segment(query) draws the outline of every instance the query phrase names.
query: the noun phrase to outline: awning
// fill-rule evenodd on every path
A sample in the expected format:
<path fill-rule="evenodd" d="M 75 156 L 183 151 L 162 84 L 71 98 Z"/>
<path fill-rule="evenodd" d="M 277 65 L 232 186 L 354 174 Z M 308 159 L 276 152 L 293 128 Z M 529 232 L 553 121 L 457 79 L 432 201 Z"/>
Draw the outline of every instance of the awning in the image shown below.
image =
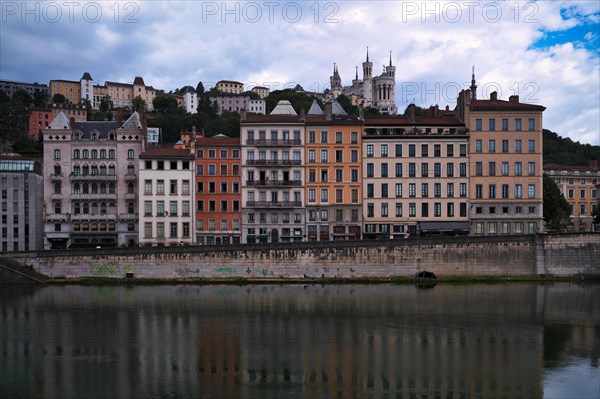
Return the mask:
<path fill-rule="evenodd" d="M 422 232 L 433 231 L 462 231 L 466 232 L 470 231 L 470 224 L 468 221 L 462 222 L 450 221 L 452 222 L 445 222 L 439 221 L 441 222 L 420 222 L 419 226 Z"/>

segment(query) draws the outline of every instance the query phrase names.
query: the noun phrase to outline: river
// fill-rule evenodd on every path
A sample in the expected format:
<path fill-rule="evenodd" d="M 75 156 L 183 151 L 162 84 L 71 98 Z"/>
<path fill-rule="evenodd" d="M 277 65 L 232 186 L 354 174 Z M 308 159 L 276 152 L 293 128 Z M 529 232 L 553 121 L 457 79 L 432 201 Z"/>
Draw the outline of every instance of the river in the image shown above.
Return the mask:
<path fill-rule="evenodd" d="M 557 398 L 598 398 L 600 390 L 600 285 L 514 283 L 498 284 L 437 285 L 433 287 L 377 284 L 335 285 L 225 285 L 87 286 L 75 285 L 35 287 L 3 286 L 0 290 L 1 355 L 0 360 L 0 397 L 21 398 L 193 398 Z"/>

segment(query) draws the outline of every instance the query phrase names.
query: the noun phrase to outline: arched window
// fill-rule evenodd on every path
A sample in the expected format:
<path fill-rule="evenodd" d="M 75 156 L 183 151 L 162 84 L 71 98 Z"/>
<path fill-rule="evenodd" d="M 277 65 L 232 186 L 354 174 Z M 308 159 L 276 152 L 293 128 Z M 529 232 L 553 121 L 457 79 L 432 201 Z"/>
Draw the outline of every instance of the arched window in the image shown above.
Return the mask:
<path fill-rule="evenodd" d="M 82 174 L 85 176 L 89 175 L 89 167 L 88 165 L 84 165 L 82 169 Z"/>
<path fill-rule="evenodd" d="M 132 194 L 134 193 L 134 185 L 133 183 L 129 183 L 128 186 L 127 191 L 128 189 L 127 193 Z"/>
<path fill-rule="evenodd" d="M 106 194 L 106 185 L 105 183 L 101 183 L 100 186 L 100 193 L 104 194 L 105 192 Z"/>
<path fill-rule="evenodd" d="M 91 140 L 97 140 L 98 138 L 98 134 L 95 132 L 94 131 L 91 135 Z"/>
<path fill-rule="evenodd" d="M 80 204 L 79 202 L 75 202 L 74 205 L 74 214 L 80 214 L 81 209 L 80 208 Z"/>
<path fill-rule="evenodd" d="M 87 183 L 83 183 L 83 192 L 84 194 L 88 194 L 89 192 L 89 184 Z"/>
<path fill-rule="evenodd" d="M 73 168 L 73 175 L 77 176 L 80 175 L 81 171 L 81 169 L 79 165 L 75 165 Z"/>
<path fill-rule="evenodd" d="M 54 185 L 54 194 L 61 194 L 61 184 L 60 182 L 56 182 Z"/>
<path fill-rule="evenodd" d="M 92 149 L 94 150 L 91 150 L 91 158 L 93 159 L 97 159 L 98 155 L 98 151 L 96 149 Z"/>
<path fill-rule="evenodd" d="M 115 185 L 114 183 L 110 183 L 109 186 L 109 192 L 110 194 L 114 194 L 115 192 Z"/>
<path fill-rule="evenodd" d="M 92 165 L 91 172 L 93 173 L 90 173 L 94 176 L 99 174 L 98 166 L 96 165 Z"/>
<path fill-rule="evenodd" d="M 98 212 L 98 204 L 95 202 L 93 202 L 91 206 L 91 210 L 92 214 L 97 214 Z"/>
<path fill-rule="evenodd" d="M 56 176 L 60 176 L 61 174 L 61 166 L 59 165 L 55 165 L 54 168 L 54 175 Z"/>
<path fill-rule="evenodd" d="M 110 175 L 115 175 L 115 166 L 116 165 L 112 164 L 110 166 L 109 164 L 108 173 Z"/>
<path fill-rule="evenodd" d="M 104 164 L 100 166 L 100 175 L 106 175 L 107 171 L 107 169 L 106 164 L 105 166 Z"/>
<path fill-rule="evenodd" d="M 135 169 L 133 165 L 131 164 L 129 164 L 127 168 L 127 175 L 134 175 L 135 173 Z"/>
<path fill-rule="evenodd" d="M 109 136 L 109 140 L 115 140 L 115 135 L 114 133 L 110 133 Z"/>
<path fill-rule="evenodd" d="M 106 214 L 107 208 L 106 203 L 102 202 L 104 203 L 101 203 L 100 208 L 100 213 L 102 214 Z"/>
<path fill-rule="evenodd" d="M 110 204 L 109 202 L 109 214 L 115 214 L 116 210 L 115 207 L 115 203 L 111 202 Z"/>
<path fill-rule="evenodd" d="M 135 213 L 134 202 L 129 202 L 128 205 L 128 212 L 129 214 L 133 214 Z"/>
<path fill-rule="evenodd" d="M 110 149 L 109 152 L 109 159 L 115 159 L 115 151 L 114 149 Z"/>
<path fill-rule="evenodd" d="M 98 192 L 98 187 L 97 183 L 92 183 L 91 188 L 91 193 L 93 194 L 97 194 Z"/>
<path fill-rule="evenodd" d="M 62 212 L 61 213 L 62 208 L 61 206 L 61 202 L 56 202 L 54 205 L 54 210 L 56 214 L 61 214 Z"/>
<path fill-rule="evenodd" d="M 75 183 L 73 189 L 73 190 L 75 194 L 79 194 L 80 192 L 80 183 Z"/>
<path fill-rule="evenodd" d="M 83 214 L 88 214 L 89 212 L 89 205 L 86 201 L 85 203 L 84 201 L 82 209 L 83 210 Z"/>

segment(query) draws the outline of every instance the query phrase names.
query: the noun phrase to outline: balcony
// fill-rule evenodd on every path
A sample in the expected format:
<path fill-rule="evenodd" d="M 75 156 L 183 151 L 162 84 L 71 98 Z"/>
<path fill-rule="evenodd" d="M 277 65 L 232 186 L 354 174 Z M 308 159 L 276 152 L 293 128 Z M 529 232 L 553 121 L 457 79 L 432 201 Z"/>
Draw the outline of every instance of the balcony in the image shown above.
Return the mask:
<path fill-rule="evenodd" d="M 98 193 L 88 193 L 84 194 L 80 193 L 73 193 L 75 194 L 71 194 L 71 199 L 74 200 L 97 200 L 95 199 L 102 200 L 116 200 L 117 198 L 116 194 Z"/>
<path fill-rule="evenodd" d="M 120 214 L 119 216 L 119 220 L 122 221 L 137 221 L 138 219 L 138 214 Z"/>
<path fill-rule="evenodd" d="M 70 180 L 73 181 L 111 181 L 115 182 L 117 179 L 117 175 L 77 175 L 71 174 L 70 176 Z"/>
<path fill-rule="evenodd" d="M 247 187 L 301 187 L 302 183 L 301 181 L 285 180 L 255 180 L 251 181 L 247 181 L 246 184 Z"/>
<path fill-rule="evenodd" d="M 301 166 L 301 160 L 247 160 L 245 165 L 252 166 L 263 166 L 267 167 L 288 166 Z"/>
<path fill-rule="evenodd" d="M 58 182 L 62 181 L 63 177 L 63 175 L 61 174 L 55 175 L 57 174 L 51 174 L 50 177 L 51 181 L 54 182 Z"/>
<path fill-rule="evenodd" d="M 258 208 L 262 209 L 277 208 L 295 208 L 302 207 L 302 201 L 247 201 L 246 206 L 250 208 Z"/>
<path fill-rule="evenodd" d="M 48 221 L 68 221 L 70 218 L 70 214 L 47 214 L 45 220 Z"/>
<path fill-rule="evenodd" d="M 125 174 L 124 179 L 127 182 L 133 182 L 137 180 L 137 175 L 135 174 Z"/>
<path fill-rule="evenodd" d="M 126 193 L 125 195 L 125 199 L 128 200 L 135 200 L 136 198 L 136 194 L 134 193 Z"/>
<path fill-rule="evenodd" d="M 115 214 L 78 214 L 76 215 L 72 215 L 71 218 L 72 221 L 116 221 L 117 219 Z"/>
<path fill-rule="evenodd" d="M 60 193 L 52 193 L 50 196 L 52 200 L 61 200 L 63 199 L 63 195 Z"/>
<path fill-rule="evenodd" d="M 283 139 L 250 139 L 246 141 L 246 145 L 259 146 L 298 146 L 302 145 L 301 140 Z"/>

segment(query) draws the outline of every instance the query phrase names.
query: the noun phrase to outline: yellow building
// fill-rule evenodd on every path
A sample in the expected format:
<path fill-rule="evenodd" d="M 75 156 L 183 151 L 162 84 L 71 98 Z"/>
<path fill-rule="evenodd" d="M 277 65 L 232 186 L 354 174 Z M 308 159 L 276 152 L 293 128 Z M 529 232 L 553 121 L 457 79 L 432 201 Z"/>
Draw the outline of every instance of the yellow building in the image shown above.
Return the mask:
<path fill-rule="evenodd" d="M 464 90 L 459 95 L 457 109 L 459 117 L 465 124 L 470 133 L 470 206 L 471 234 L 480 235 L 513 234 L 532 234 L 543 231 L 543 225 L 542 120 L 543 106 L 523 103 L 519 102 L 519 96 L 513 95 L 507 101 L 498 99 L 496 91 L 491 94 L 489 99 L 479 100 L 472 90 Z"/>
<path fill-rule="evenodd" d="M 49 82 L 50 90 L 50 95 L 51 99 L 55 94 L 60 94 L 64 95 L 67 102 L 75 103 L 79 103 L 80 99 L 80 89 L 81 85 L 79 81 L 61 80 L 52 80 Z"/>
<path fill-rule="evenodd" d="M 554 164 L 544 165 L 544 173 L 552 177 L 571 207 L 571 217 L 572 227 L 574 231 L 594 231 L 592 214 L 596 209 L 598 201 L 598 194 L 600 179 L 600 171 L 598 167 L 598 160 L 590 162 L 589 167 L 579 166 L 569 166 Z"/>
<path fill-rule="evenodd" d="M 224 93 L 241 94 L 244 90 L 244 84 L 240 82 L 227 80 L 222 80 L 218 82 L 217 82 L 215 88 L 220 91 Z"/>
<path fill-rule="evenodd" d="M 319 241 L 353 239 L 360 239 L 362 226 L 362 182 L 361 161 L 362 155 L 361 142 L 363 122 L 356 116 L 346 114 L 335 100 L 326 105 L 325 113 L 319 113 L 320 109 L 315 101 L 306 117 L 305 158 L 306 168 L 306 210 L 307 240 L 312 241 Z"/>

